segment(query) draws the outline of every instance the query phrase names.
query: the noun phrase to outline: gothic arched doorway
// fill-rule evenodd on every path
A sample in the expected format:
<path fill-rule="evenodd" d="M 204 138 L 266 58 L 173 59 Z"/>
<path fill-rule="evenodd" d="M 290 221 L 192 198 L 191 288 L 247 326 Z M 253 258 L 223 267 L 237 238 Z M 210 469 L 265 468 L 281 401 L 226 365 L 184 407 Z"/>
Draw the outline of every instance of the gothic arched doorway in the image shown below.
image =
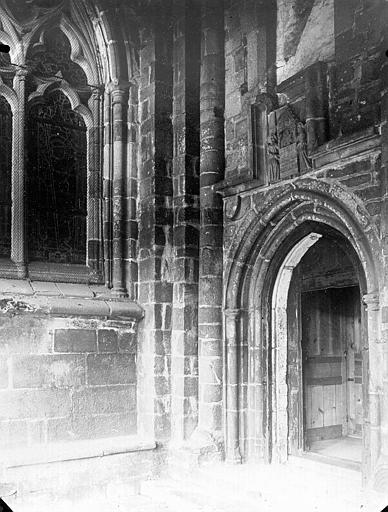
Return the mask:
<path fill-rule="evenodd" d="M 368 481 L 376 470 L 381 444 L 380 420 L 381 400 L 379 393 L 383 381 L 376 365 L 371 363 L 380 357 L 379 329 L 380 307 L 379 259 L 380 247 L 376 231 L 367 214 L 354 196 L 339 187 L 317 180 L 301 179 L 280 194 L 274 190 L 265 201 L 254 200 L 257 210 L 245 213 L 240 204 L 237 219 L 225 228 L 226 240 L 230 246 L 225 259 L 224 281 L 225 285 L 225 424 L 226 456 L 229 461 L 286 461 L 290 454 L 316 450 L 311 442 L 337 439 L 324 437 L 330 431 L 347 438 L 347 431 L 358 437 L 362 432 L 362 441 L 356 438 L 356 444 L 362 445 L 362 475 Z M 344 304 L 345 311 L 353 308 L 353 319 L 360 329 L 348 343 L 322 345 L 328 352 L 325 357 L 340 357 L 339 352 L 350 348 L 355 351 L 348 368 L 341 357 L 333 367 L 342 370 L 336 374 L 330 365 L 336 361 L 319 361 L 320 367 L 308 370 L 312 379 L 324 378 L 326 382 L 313 381 L 314 385 L 343 386 L 345 398 L 351 393 L 348 379 L 357 378 L 358 390 L 362 389 L 362 397 L 352 394 L 353 404 L 339 410 L 335 423 L 321 425 L 304 423 L 311 414 L 303 400 L 303 379 L 301 333 L 289 332 L 292 319 L 300 318 L 302 312 L 290 314 L 289 294 L 296 293 L 300 295 L 317 292 L 315 299 L 305 295 L 303 299 L 307 306 L 315 300 L 324 305 L 324 298 L 317 298 L 320 293 L 332 296 L 327 307 L 336 310 L 336 301 Z M 333 256 L 333 248 L 346 259 L 348 281 L 343 283 L 341 273 L 332 272 L 331 281 L 317 285 L 318 277 L 305 273 L 315 246 L 321 256 L 328 251 L 326 262 Z M 312 429 L 330 427 L 319 439 L 319 432 Z M 320 268 L 321 264 L 313 259 L 309 267 Z M 292 354 L 293 343 L 295 347 L 299 342 L 299 354 Z M 318 375 L 324 368 L 334 375 Z M 346 421 L 336 423 L 339 416 L 344 416 Z M 302 290 L 303 274 L 306 288 Z M 309 290 L 308 283 L 315 283 Z"/>

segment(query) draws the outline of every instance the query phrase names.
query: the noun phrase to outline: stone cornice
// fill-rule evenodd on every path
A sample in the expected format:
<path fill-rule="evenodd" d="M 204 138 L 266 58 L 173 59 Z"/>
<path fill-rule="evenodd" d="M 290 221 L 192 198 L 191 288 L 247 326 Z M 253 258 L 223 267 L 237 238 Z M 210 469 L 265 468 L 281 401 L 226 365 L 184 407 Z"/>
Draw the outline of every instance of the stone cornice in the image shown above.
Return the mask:
<path fill-rule="evenodd" d="M 110 291 L 102 286 L 74 285 L 63 283 L 48 283 L 0 279 L 0 315 L 11 316 L 21 314 L 46 315 L 55 316 L 101 318 L 119 320 L 128 320 L 139 321 L 143 316 L 143 310 L 137 302 L 125 299 L 116 299 L 111 296 Z"/>

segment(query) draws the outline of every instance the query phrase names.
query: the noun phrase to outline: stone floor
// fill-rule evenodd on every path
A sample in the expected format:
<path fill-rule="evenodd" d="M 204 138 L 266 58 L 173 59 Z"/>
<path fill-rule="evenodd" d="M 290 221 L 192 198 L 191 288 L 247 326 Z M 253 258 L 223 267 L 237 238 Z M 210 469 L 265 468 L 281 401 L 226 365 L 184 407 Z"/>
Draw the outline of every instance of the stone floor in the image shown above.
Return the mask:
<path fill-rule="evenodd" d="M 58 500 L 54 497 L 50 498 L 36 495 L 8 502 L 14 512 L 66 512 L 96 512 L 108 510 L 112 512 L 275 512 L 279 511 L 318 512 L 380 512 L 388 503 L 388 496 L 362 490 L 360 484 L 360 474 L 356 471 L 332 466 L 307 460 L 295 459 L 286 465 L 278 466 L 254 466 L 250 465 L 232 466 L 224 465 L 206 466 L 189 474 L 141 482 L 138 494 L 129 493 L 126 487 L 112 489 L 103 496 L 98 496 Z"/>
<path fill-rule="evenodd" d="M 361 438 L 347 436 L 349 437 L 343 437 L 336 439 L 322 440 L 311 443 L 310 451 L 329 457 L 333 457 L 345 460 L 349 460 L 357 463 L 361 463 L 362 457 L 362 442 Z"/>

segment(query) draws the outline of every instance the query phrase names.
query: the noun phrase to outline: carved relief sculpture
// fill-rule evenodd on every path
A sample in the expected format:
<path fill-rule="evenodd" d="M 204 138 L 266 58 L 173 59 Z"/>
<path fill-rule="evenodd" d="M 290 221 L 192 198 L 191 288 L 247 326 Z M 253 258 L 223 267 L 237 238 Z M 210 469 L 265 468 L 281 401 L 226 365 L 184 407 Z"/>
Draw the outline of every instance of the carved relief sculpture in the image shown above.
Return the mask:
<path fill-rule="evenodd" d="M 312 164 L 311 160 L 308 156 L 307 151 L 307 137 L 305 125 L 300 121 L 297 126 L 297 144 L 296 142 L 298 157 L 299 171 L 301 174 L 308 171 L 312 168 Z"/>
<path fill-rule="evenodd" d="M 271 133 L 267 139 L 268 164 L 268 182 L 271 183 L 278 181 L 280 178 L 280 171 L 279 150 L 278 139 L 276 133 Z"/>
<path fill-rule="evenodd" d="M 312 162 L 308 155 L 306 127 L 294 110 L 292 106 L 288 104 L 276 110 L 268 115 L 268 120 L 267 155 L 267 173 L 268 183 L 272 183 L 281 179 L 289 179 L 309 171 L 312 167 Z"/>
<path fill-rule="evenodd" d="M 281 179 L 289 179 L 299 174 L 297 153 L 296 140 L 297 136 L 296 131 L 296 125 L 299 120 L 288 104 L 276 111 L 276 124 L 279 146 L 279 155 L 280 175 Z"/>

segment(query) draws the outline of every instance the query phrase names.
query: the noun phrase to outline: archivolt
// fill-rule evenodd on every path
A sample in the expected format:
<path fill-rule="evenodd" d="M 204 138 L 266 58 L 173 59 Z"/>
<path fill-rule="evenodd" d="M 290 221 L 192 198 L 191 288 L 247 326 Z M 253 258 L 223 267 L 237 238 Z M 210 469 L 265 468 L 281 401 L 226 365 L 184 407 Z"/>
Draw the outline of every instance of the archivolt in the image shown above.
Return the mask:
<path fill-rule="evenodd" d="M 381 262 L 380 242 L 377 230 L 360 200 L 339 185 L 315 179 L 300 179 L 286 187 L 282 193 L 274 193 L 271 199 L 258 211 L 252 213 L 239 228 L 240 237 L 233 243 L 227 255 L 228 266 L 224 277 L 225 289 L 224 304 L 226 309 L 246 309 L 253 306 L 260 294 L 260 286 L 268 269 L 270 262 L 281 246 L 298 227 L 309 222 L 329 226 L 342 234 L 350 243 L 357 254 L 365 274 L 369 293 L 379 289 L 378 279 Z"/>

